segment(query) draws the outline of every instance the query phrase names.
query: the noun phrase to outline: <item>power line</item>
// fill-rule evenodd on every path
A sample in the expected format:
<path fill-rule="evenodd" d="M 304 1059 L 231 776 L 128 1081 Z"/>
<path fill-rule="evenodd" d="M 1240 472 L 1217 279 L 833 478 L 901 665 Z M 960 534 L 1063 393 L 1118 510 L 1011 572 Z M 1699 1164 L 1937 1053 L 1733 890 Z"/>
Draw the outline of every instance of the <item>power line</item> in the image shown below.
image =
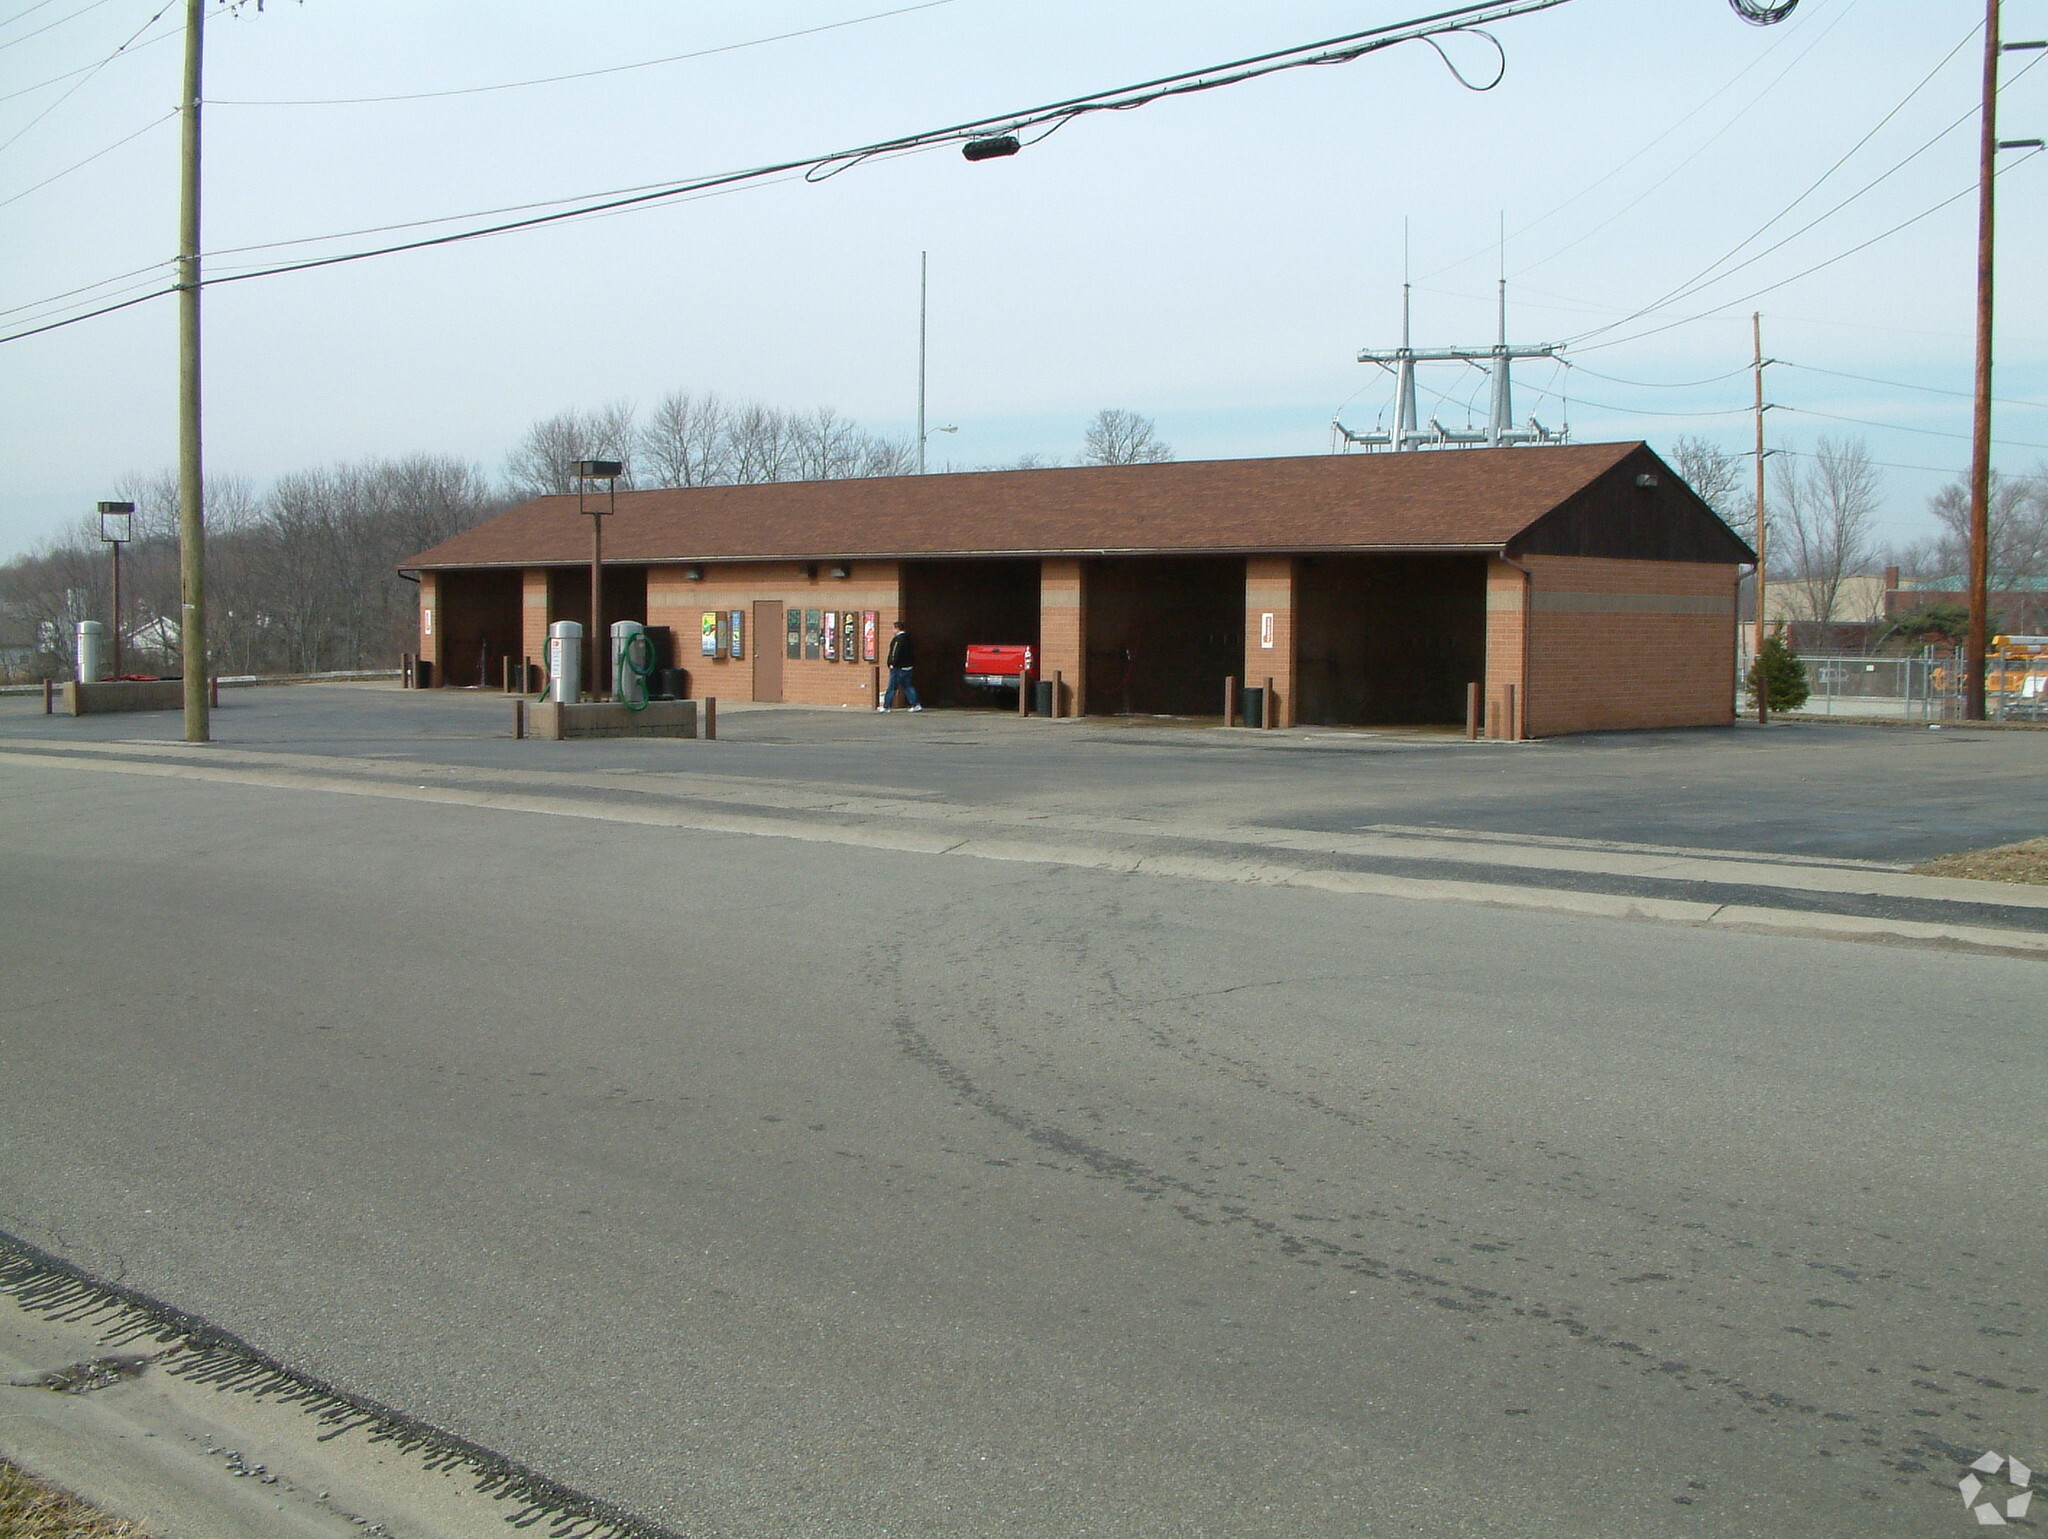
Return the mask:
<path fill-rule="evenodd" d="M 340 106 L 397 103 L 492 93 L 590 79 L 755 48 L 782 41 L 811 36 L 952 4 L 958 0 L 920 0 L 920 3 L 742 42 L 602 68 L 531 79 L 433 91 L 350 98 L 301 99 L 213 99 L 209 106 L 272 107 Z"/>
<path fill-rule="evenodd" d="M 1844 423 L 1874 428 L 1884 431 L 1901 432 L 1969 441 L 1972 434 L 1916 427 L 1836 414 L 1778 402 L 1778 409 Z M 2048 443 L 1996 439 L 1992 441 L 2002 447 L 2048 450 Z"/>
<path fill-rule="evenodd" d="M 1619 175 L 1734 88 L 1753 71 L 1761 67 L 1779 48 L 1789 45 L 1804 24 L 1796 21 L 1783 37 L 1747 64 L 1718 89 L 1700 102 L 1690 111 L 1607 172 L 1543 214 L 1517 228 L 1506 239 L 1515 240 L 1552 219 Z M 1417 283 L 1441 275 L 1480 257 L 1493 255 L 1498 247 L 1491 245 L 1420 275 Z M 1860 1 L 1849 0 L 1845 12 Z"/>
<path fill-rule="evenodd" d="M 1585 340 L 1669 306 L 1770 256 L 1875 189 L 1956 130 L 1976 112 L 1973 108 L 1864 186 L 1789 235 L 1731 268 L 1721 271 L 1729 261 L 1793 211 L 1824 184 L 1890 122 L 1936 77 L 1981 28 L 1973 28 L 1920 82 L 1830 168 L 1764 224 L 1694 276 L 1623 319 L 1581 334 L 1576 340 Z"/>
<path fill-rule="evenodd" d="M 510 233 L 802 171 L 811 180 L 822 180 L 866 162 L 976 140 L 1010 143 L 1005 153 L 1015 153 L 1018 137 L 1037 129 L 1033 143 L 1078 118 L 1100 112 L 1131 110 L 1154 102 L 1219 89 L 1293 69 L 1347 63 L 1401 44 L 1474 29 L 1483 24 L 1556 8 L 1570 0 L 1473 0 L 1430 15 L 1107 90 L 1097 91 L 1030 108 L 988 116 L 843 151 L 804 157 L 688 181 L 478 228 L 229 274 L 205 280 L 207 287 L 313 269 Z M 76 324 L 173 292 L 166 289 L 1 337 L 0 345 Z"/>
<path fill-rule="evenodd" d="M 1538 270 L 1591 239 L 1624 217 L 1666 185 L 1690 164 L 1733 130 L 1735 126 L 1819 47 L 1846 18 L 1859 0 L 1852 0 L 1837 13 L 1834 20 L 1771 81 L 1709 138 L 1677 162 L 1668 172 L 1607 218 L 1580 236 L 1521 269 L 1515 276 Z"/>
<path fill-rule="evenodd" d="M 107 4 L 110 0 L 89 0 L 83 7 L 20 36 L 0 43 L 0 51 L 18 45 L 71 22 Z"/>
<path fill-rule="evenodd" d="M 1878 378 L 1802 364 L 1789 360 L 1779 359 L 1774 361 L 1782 366 L 1802 371 L 1891 388 L 1916 391 L 1973 400 L 1973 391 L 1957 390 Z M 2048 407 L 2048 402 L 1994 397 L 1994 404 L 2042 409 Z"/>
<path fill-rule="evenodd" d="M 176 0 L 164 0 L 164 3 L 148 21 L 125 41 L 94 65 L 87 67 L 72 86 L 5 141 L 0 141 L 0 151 L 9 148 L 53 112 L 92 79 L 103 68 L 125 52 L 169 10 Z"/>
<path fill-rule="evenodd" d="M 1583 366 L 1574 364 L 1575 371 L 1603 380 L 1635 388 L 1664 389 L 1693 389 L 1723 382 L 1731 378 L 1748 375 L 1751 371 L 1748 365 L 1702 380 L 1685 382 L 1652 382 L 1632 380 L 1604 374 Z"/>
<path fill-rule="evenodd" d="M 157 118 L 79 161 L 10 196 L 0 199 L 0 207 L 5 207 L 79 170 L 178 116 L 175 108 L 163 116 Z"/>
<path fill-rule="evenodd" d="M 34 2 L 15 14 L 0 21 L 0 27 L 10 26 L 50 4 L 55 0 L 34 0 Z"/>

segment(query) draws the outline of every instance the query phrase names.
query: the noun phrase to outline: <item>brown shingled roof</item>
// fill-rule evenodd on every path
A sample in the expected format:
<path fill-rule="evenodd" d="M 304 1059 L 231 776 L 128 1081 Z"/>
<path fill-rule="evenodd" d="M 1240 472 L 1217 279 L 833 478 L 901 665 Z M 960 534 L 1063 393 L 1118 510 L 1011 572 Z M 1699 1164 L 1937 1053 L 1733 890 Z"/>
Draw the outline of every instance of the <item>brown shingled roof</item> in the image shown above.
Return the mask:
<path fill-rule="evenodd" d="M 746 559 L 847 559 L 965 555 L 1497 549 L 1644 447 L 1637 442 L 1424 453 L 1300 457 L 1008 471 L 622 492 L 604 531 L 606 560 L 630 563 Z M 416 556 L 405 569 L 587 563 L 591 531 L 573 496 L 550 496 L 526 503 Z"/>

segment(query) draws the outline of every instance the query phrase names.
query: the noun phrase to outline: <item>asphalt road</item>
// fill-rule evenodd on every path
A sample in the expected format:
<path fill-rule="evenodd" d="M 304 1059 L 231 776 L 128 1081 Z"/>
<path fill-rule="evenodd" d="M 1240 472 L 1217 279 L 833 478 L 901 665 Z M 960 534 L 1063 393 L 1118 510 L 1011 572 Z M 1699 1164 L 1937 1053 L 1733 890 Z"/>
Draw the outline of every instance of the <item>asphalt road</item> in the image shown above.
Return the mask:
<path fill-rule="evenodd" d="M 0 1228 L 224 1325 L 294 1365 L 410 1411 L 694 1535 L 1932 1535 L 1975 1528 L 1953 1490 L 1961 1462 L 1990 1447 L 2048 1464 L 2040 1350 L 2043 969 L 2036 963 L 921 855 L 13 763 L 0 765 Z M 881 752 L 745 741 L 737 717 L 728 747 L 826 778 Z M 1230 761 L 1327 785 L 1364 761 L 1256 750 Z"/>

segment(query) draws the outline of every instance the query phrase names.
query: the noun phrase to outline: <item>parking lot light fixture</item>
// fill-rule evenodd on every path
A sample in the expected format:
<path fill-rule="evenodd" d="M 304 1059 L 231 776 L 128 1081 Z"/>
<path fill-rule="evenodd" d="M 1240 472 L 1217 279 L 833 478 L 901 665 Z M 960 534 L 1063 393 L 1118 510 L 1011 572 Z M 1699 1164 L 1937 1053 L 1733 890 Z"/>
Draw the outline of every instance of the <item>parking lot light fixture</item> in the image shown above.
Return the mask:
<path fill-rule="evenodd" d="M 98 505 L 101 538 L 109 546 L 112 564 L 111 622 L 112 672 L 117 679 L 121 673 L 121 652 L 122 618 L 120 562 L 120 548 L 132 538 L 132 521 L 136 506 L 133 502 L 101 501 Z"/>
<path fill-rule="evenodd" d="M 592 695 L 603 699 L 606 683 L 604 676 L 607 649 L 598 639 L 604 634 L 602 611 L 602 530 L 604 517 L 615 511 L 616 482 L 625 467 L 620 460 L 582 459 L 572 462 L 570 469 L 578 488 L 579 514 L 590 516 L 593 536 L 591 572 L 590 626 L 587 641 L 589 665 L 586 670 Z M 600 479 L 605 483 L 606 500 L 602 506 L 591 506 L 588 500 L 589 484 Z"/>

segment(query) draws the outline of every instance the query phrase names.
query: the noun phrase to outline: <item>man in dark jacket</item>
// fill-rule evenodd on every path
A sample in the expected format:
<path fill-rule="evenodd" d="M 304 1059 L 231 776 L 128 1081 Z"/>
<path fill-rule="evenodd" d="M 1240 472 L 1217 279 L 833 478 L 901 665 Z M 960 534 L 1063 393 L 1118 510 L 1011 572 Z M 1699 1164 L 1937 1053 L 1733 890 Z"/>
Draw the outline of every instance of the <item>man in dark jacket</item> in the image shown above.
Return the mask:
<path fill-rule="evenodd" d="M 901 618 L 895 621 L 894 633 L 887 654 L 888 679 L 877 706 L 877 711 L 888 712 L 891 702 L 900 688 L 912 712 L 923 710 L 912 680 L 915 658 L 915 641 Z"/>

